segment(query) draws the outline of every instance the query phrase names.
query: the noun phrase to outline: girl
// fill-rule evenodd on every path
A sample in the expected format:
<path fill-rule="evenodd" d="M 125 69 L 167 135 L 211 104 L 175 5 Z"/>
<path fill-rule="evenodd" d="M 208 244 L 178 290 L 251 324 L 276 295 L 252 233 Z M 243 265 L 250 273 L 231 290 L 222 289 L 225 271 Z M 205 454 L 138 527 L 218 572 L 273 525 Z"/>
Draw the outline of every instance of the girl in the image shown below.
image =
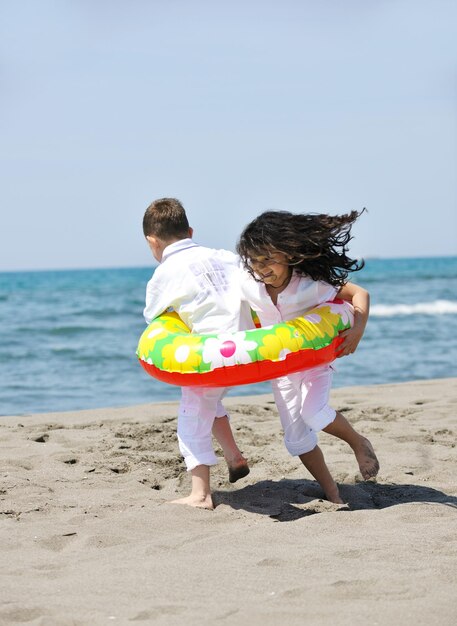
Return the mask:
<path fill-rule="evenodd" d="M 346 253 L 352 225 L 361 213 L 354 211 L 346 215 L 334 216 L 322 214 L 294 214 L 284 211 L 266 211 L 245 227 L 239 239 L 237 250 L 247 271 L 243 285 L 244 296 L 258 315 L 263 327 L 296 318 L 321 303 L 338 297 L 351 303 L 354 309 L 354 323 L 352 328 L 341 333 L 343 340 L 338 356 L 352 354 L 356 349 L 366 326 L 369 310 L 369 295 L 367 291 L 347 281 L 348 273 L 362 269 L 363 264 L 348 257 Z M 317 431 L 322 430 L 347 442 L 354 451 L 362 477 L 366 480 L 375 476 L 379 470 L 379 464 L 371 443 L 352 428 L 343 415 L 328 405 L 333 371 L 332 365 L 323 365 L 282 377 L 272 381 L 273 392 L 280 416 L 286 448 L 292 455 L 296 455 L 319 483 L 330 501 L 343 504 L 338 488 L 326 465 L 321 451 L 317 444 Z"/>

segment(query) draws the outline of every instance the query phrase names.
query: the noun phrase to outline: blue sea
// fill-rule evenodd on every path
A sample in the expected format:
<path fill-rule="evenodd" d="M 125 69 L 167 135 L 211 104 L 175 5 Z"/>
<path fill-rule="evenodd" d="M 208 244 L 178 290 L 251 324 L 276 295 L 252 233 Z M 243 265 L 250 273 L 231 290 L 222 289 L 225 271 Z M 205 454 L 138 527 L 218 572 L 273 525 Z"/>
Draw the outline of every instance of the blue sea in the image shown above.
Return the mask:
<path fill-rule="evenodd" d="M 0 273 L 0 415 L 24 415 L 34 413 L 120 406 L 179 399 L 179 388 L 167 385 L 148 376 L 138 363 L 135 352 L 139 337 L 145 327 L 142 314 L 146 284 L 152 273 L 152 268 L 86 270 Z M 457 257 L 438 258 L 368 259 L 364 270 L 352 275 L 352 280 L 370 290 L 372 305 L 370 318 L 364 337 L 355 354 L 337 361 L 337 372 L 334 378 L 334 387 L 409 381 L 457 376 Z M 255 385 L 247 385 L 231 390 L 233 395 L 269 393 L 269 382 Z"/>

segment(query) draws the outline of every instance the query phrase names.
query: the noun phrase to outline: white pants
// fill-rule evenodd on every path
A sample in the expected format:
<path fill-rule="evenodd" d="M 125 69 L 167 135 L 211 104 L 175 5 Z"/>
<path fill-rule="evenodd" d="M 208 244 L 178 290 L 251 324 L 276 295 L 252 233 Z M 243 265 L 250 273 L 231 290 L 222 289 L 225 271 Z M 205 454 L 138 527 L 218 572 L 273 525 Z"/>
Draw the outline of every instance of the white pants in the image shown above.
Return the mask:
<path fill-rule="evenodd" d="M 323 365 L 308 370 L 304 370 L 272 381 L 273 392 L 284 433 L 284 444 L 291 455 L 296 456 L 311 451 L 317 444 L 317 431 L 321 430 L 330 424 L 335 418 L 337 412 L 328 405 L 333 373 L 332 367 L 328 365 Z"/>
<path fill-rule="evenodd" d="M 178 425 L 177 432 L 180 451 L 184 458 L 188 472 L 199 465 L 217 465 L 218 460 L 214 452 L 212 440 L 212 429 L 215 418 L 228 415 L 222 404 L 222 399 L 227 392 L 227 388 L 189 387 L 183 387 L 178 416 Z"/>

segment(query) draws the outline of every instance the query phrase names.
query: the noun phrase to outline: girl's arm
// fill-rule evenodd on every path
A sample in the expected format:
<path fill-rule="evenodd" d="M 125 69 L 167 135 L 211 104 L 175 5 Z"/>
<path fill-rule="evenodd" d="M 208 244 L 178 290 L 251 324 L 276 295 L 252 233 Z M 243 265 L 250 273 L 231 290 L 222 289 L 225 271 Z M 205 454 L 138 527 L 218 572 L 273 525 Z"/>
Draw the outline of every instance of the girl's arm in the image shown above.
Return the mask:
<path fill-rule="evenodd" d="M 340 290 L 336 296 L 351 303 L 354 309 L 354 325 L 349 329 L 339 334 L 343 337 L 343 341 L 339 349 L 338 358 L 353 353 L 356 349 L 363 335 L 368 319 L 369 314 L 370 298 L 368 291 L 355 284 L 347 282 Z"/>

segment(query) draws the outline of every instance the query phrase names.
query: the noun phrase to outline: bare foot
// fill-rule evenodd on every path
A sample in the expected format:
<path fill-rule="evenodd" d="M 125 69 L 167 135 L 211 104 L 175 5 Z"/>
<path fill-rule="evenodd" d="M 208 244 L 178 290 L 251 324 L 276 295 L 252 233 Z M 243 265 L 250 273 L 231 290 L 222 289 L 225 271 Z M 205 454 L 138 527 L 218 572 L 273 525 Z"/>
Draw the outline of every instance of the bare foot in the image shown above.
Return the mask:
<path fill-rule="evenodd" d="M 229 474 L 229 482 L 234 483 L 240 479 L 246 476 L 250 473 L 250 469 L 246 461 L 244 459 L 242 463 L 236 464 L 228 464 Z"/>
<path fill-rule="evenodd" d="M 240 479 L 246 476 L 250 473 L 250 469 L 247 461 L 242 454 L 238 450 L 238 453 L 232 457 L 224 456 L 228 467 L 229 473 L 229 482 L 234 483 Z"/>
<path fill-rule="evenodd" d="M 168 503 L 173 504 L 181 504 L 191 506 L 197 508 L 203 508 L 209 510 L 214 510 L 214 507 L 212 499 L 211 494 L 204 496 L 190 494 L 189 496 L 171 501 Z"/>
<path fill-rule="evenodd" d="M 354 449 L 354 453 L 358 462 L 360 471 L 364 480 L 368 480 L 375 477 L 379 471 L 379 463 L 372 445 L 368 439 L 361 437 L 361 442 L 360 446 Z"/>
<path fill-rule="evenodd" d="M 341 499 L 338 488 L 335 484 L 335 489 L 330 490 L 326 492 L 325 493 L 327 500 L 333 503 L 338 504 L 345 504 L 343 500 Z"/>

